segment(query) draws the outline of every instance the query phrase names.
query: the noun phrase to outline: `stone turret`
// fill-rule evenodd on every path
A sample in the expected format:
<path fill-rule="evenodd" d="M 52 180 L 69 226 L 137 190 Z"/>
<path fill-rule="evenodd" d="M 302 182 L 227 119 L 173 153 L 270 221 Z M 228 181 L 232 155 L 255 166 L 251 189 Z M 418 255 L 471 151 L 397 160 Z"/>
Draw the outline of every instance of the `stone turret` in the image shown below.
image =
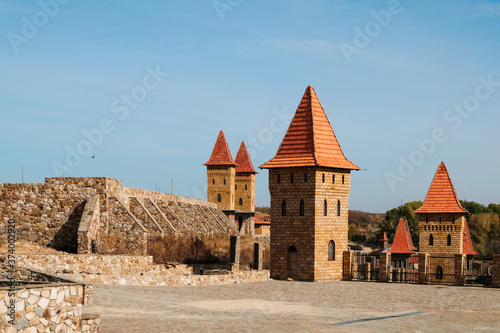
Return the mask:
<path fill-rule="evenodd" d="M 269 169 L 269 187 L 271 198 L 271 278 L 278 279 L 290 278 L 300 280 L 315 281 L 341 278 L 342 270 L 342 253 L 347 250 L 348 236 L 348 199 L 350 188 L 350 171 L 360 169 L 345 157 L 333 130 L 312 86 L 308 86 L 286 133 L 274 158 L 259 167 L 263 169 Z"/>

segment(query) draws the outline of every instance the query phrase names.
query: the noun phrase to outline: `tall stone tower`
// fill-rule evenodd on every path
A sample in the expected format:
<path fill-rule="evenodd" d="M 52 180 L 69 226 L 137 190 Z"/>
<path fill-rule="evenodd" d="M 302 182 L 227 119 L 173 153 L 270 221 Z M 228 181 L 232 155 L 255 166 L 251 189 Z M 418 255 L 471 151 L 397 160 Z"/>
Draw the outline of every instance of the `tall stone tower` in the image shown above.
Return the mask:
<path fill-rule="evenodd" d="M 214 146 L 210 159 L 205 164 L 207 167 L 207 201 L 216 203 L 218 208 L 222 210 L 234 210 L 235 194 L 235 169 L 237 165 L 234 161 L 229 150 L 223 131 L 221 130 Z"/>
<path fill-rule="evenodd" d="M 278 279 L 292 278 L 298 280 L 313 281 L 342 278 L 342 252 L 347 250 L 348 236 L 348 199 L 350 188 L 350 171 L 360 169 L 345 157 L 337 140 L 333 130 L 312 86 L 308 86 L 286 133 L 274 158 L 259 167 L 269 170 L 269 187 L 271 198 L 271 278 Z"/>
<path fill-rule="evenodd" d="M 442 161 L 436 172 L 429 189 L 423 205 L 415 211 L 419 219 L 419 253 L 428 253 L 430 256 L 429 268 L 431 274 L 435 274 L 436 278 L 448 274 L 454 274 L 454 262 L 453 255 L 458 254 L 464 254 L 470 256 L 478 253 L 473 251 L 466 219 L 467 211 L 461 206 L 445 164 Z"/>
<path fill-rule="evenodd" d="M 255 176 L 258 172 L 254 168 L 244 142 L 242 141 L 235 159 L 237 164 L 236 168 L 235 187 L 235 222 L 237 223 L 239 234 L 245 234 L 253 236 L 255 233 Z"/>
<path fill-rule="evenodd" d="M 237 165 L 236 167 L 235 190 L 235 208 L 245 212 L 255 212 L 255 176 L 258 172 L 254 168 L 247 150 L 245 143 L 242 141 L 235 159 Z"/>

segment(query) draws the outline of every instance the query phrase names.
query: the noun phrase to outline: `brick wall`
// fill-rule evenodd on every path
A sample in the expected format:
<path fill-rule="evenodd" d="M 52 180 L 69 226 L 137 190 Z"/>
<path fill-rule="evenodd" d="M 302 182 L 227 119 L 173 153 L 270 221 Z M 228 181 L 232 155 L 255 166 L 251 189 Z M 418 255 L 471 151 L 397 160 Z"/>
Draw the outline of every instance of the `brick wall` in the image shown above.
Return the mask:
<path fill-rule="evenodd" d="M 216 204 L 219 209 L 231 210 L 235 208 L 234 204 L 235 192 L 235 166 L 211 166 L 207 166 L 207 201 Z M 218 195 L 220 195 L 221 201 L 218 201 Z"/>
<path fill-rule="evenodd" d="M 300 280 L 313 280 L 340 279 L 342 275 L 342 253 L 347 250 L 348 213 L 348 197 L 350 185 L 350 174 L 349 170 L 327 168 L 282 168 L 269 170 L 269 187 L 271 195 L 271 278 L 285 279 L 291 275 Z M 288 252 L 293 245 L 297 250 L 296 268 L 291 272 L 291 264 L 294 259 L 295 254 Z M 334 242 L 334 258 L 329 259 L 328 251 L 330 241 Z M 286 201 L 286 216 L 282 216 L 283 199 Z M 305 201 L 303 207 L 303 216 L 301 216 L 301 200 Z M 323 213 L 326 199 L 326 217 Z"/>
<path fill-rule="evenodd" d="M 255 196 L 255 174 L 251 173 L 246 173 L 238 172 L 235 176 L 235 196 L 234 205 L 235 209 L 245 212 L 251 212 L 255 211 L 255 204 L 254 200 Z M 240 205 L 240 198 L 242 203 Z"/>

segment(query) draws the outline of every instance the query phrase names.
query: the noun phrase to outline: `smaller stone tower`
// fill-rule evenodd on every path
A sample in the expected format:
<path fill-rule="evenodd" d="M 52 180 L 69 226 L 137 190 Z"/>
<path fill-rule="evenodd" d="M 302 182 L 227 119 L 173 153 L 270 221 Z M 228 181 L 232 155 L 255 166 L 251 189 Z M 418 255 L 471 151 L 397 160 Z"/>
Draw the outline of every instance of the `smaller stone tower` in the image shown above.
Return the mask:
<path fill-rule="evenodd" d="M 235 160 L 237 165 L 236 169 L 235 190 L 235 208 L 245 212 L 255 212 L 255 176 L 258 172 L 254 168 L 244 142 L 242 140 Z"/>
<path fill-rule="evenodd" d="M 235 214 L 235 218 L 240 234 L 254 235 L 255 213 L 255 176 L 258 172 L 254 168 L 244 142 L 242 141 L 235 159 L 237 166 L 236 165 L 235 188 L 235 199 L 234 206 L 236 210 Z"/>
<path fill-rule="evenodd" d="M 419 253 L 428 253 L 430 256 L 429 268 L 431 274 L 435 274 L 438 279 L 448 274 L 454 274 L 454 261 L 453 256 L 456 254 L 464 254 L 470 256 L 477 254 L 473 251 L 467 224 L 466 215 L 469 213 L 461 206 L 445 164 L 441 162 L 433 179 L 424 202 L 423 206 L 415 211 L 419 218 L 419 232 L 420 236 L 419 245 Z"/>
<path fill-rule="evenodd" d="M 221 130 L 214 146 L 210 159 L 205 164 L 207 167 L 207 201 L 216 203 L 218 208 L 222 210 L 234 210 L 235 194 L 235 174 L 237 165 L 234 161 L 229 150 L 223 131 Z"/>

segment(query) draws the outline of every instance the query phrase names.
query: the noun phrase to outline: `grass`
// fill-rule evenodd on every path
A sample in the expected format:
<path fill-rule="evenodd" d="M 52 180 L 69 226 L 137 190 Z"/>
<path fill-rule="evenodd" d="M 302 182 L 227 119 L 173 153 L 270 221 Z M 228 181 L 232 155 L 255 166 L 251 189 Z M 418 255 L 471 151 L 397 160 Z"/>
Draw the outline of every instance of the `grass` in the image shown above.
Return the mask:
<path fill-rule="evenodd" d="M 161 263 L 174 262 L 187 264 L 202 263 L 229 263 L 230 243 L 230 239 L 229 235 L 223 235 L 211 236 L 195 234 L 179 235 L 174 235 L 170 234 L 163 237 L 158 237 L 151 240 L 148 245 L 148 254 L 153 256 L 154 263 Z M 253 265 L 253 255 L 254 239 L 248 236 L 240 236 L 240 269 L 250 269 Z M 269 247 L 264 246 L 263 259 L 264 270 L 269 268 Z"/>

